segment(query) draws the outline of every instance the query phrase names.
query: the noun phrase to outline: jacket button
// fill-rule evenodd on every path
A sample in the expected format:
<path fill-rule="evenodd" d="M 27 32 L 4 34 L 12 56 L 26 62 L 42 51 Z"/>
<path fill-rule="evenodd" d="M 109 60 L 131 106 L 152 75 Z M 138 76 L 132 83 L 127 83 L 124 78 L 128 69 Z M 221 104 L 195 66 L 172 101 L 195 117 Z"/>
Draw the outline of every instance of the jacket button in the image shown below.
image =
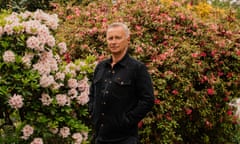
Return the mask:
<path fill-rule="evenodd" d="M 104 116 L 104 113 L 101 113 L 102 116 Z"/>
<path fill-rule="evenodd" d="M 99 125 L 102 127 L 105 125 L 103 124 Z"/>

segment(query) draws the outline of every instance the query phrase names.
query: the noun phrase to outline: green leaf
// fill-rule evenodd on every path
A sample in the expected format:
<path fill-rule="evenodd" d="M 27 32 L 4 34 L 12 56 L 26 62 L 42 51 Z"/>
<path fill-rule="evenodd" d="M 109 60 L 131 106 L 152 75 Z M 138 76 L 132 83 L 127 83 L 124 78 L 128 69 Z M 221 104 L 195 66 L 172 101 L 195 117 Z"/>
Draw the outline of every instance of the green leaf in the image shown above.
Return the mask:
<path fill-rule="evenodd" d="M 37 120 L 39 123 L 46 123 L 50 120 L 44 115 L 42 115 L 38 117 Z"/>

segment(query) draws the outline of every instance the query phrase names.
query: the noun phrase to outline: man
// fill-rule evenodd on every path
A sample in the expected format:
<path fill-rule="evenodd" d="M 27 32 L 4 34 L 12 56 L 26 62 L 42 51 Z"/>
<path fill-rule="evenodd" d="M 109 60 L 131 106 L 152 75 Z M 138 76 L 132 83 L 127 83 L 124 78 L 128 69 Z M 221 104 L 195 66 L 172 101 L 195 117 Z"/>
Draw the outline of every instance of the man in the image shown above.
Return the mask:
<path fill-rule="evenodd" d="M 152 81 L 145 65 L 129 56 L 127 52 L 130 39 L 129 29 L 124 23 L 113 23 L 108 27 L 106 37 L 109 50 L 111 54 L 111 58 L 103 61 L 98 64 L 95 70 L 90 92 L 90 96 L 89 109 L 93 123 L 93 128 L 95 133 L 94 144 L 138 144 L 138 121 L 139 123 L 151 109 L 154 103 L 153 88 Z"/>

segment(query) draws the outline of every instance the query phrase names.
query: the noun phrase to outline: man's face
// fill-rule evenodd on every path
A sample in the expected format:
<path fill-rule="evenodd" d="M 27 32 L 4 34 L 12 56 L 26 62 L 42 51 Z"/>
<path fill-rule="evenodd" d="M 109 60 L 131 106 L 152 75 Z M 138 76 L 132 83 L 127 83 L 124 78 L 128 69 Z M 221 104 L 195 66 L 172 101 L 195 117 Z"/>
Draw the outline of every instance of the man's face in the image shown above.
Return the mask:
<path fill-rule="evenodd" d="M 121 27 L 114 27 L 109 29 L 108 28 L 107 35 L 107 40 L 108 48 L 113 55 L 116 54 L 114 55 L 119 55 L 124 54 L 127 50 L 129 42 L 129 37 L 127 37 L 125 32 L 123 28 Z"/>

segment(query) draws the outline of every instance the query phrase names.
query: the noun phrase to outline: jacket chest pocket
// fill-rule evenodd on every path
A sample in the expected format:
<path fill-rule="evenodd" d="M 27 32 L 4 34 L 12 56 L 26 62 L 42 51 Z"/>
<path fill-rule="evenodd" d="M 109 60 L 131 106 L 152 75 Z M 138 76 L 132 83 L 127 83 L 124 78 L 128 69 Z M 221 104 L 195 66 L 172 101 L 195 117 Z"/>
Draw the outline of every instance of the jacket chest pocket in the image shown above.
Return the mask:
<path fill-rule="evenodd" d="M 113 89 L 112 93 L 115 98 L 122 99 L 127 99 L 132 92 L 131 92 L 133 88 L 132 87 L 132 80 L 130 79 L 126 79 L 128 78 L 123 79 L 119 77 L 120 78 L 116 78 L 113 80 L 114 86 L 113 84 Z"/>
<path fill-rule="evenodd" d="M 131 80 L 129 79 L 123 79 L 119 77 L 115 79 L 114 80 L 114 81 L 117 85 L 121 87 L 122 85 L 122 87 L 131 85 Z"/>

